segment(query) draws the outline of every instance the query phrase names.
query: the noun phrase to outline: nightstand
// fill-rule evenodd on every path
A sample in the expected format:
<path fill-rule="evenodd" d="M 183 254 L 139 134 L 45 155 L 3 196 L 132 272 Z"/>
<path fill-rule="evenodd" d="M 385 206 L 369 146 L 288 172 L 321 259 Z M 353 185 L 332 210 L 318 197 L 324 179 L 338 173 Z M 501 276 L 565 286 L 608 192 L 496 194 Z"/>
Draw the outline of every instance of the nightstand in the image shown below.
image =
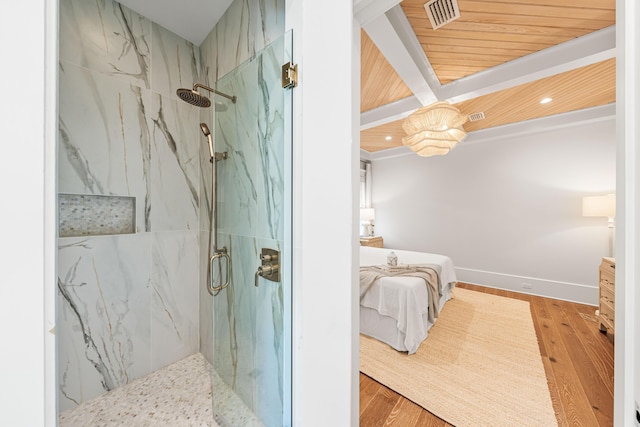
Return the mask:
<path fill-rule="evenodd" d="M 382 248 L 383 246 L 383 238 L 380 236 L 373 236 L 371 237 L 360 237 L 360 245 L 362 246 L 366 246 Z"/>
<path fill-rule="evenodd" d="M 614 334 L 615 302 L 615 258 L 603 258 L 599 268 L 599 311 L 600 331 L 604 333 L 609 333 Z"/>

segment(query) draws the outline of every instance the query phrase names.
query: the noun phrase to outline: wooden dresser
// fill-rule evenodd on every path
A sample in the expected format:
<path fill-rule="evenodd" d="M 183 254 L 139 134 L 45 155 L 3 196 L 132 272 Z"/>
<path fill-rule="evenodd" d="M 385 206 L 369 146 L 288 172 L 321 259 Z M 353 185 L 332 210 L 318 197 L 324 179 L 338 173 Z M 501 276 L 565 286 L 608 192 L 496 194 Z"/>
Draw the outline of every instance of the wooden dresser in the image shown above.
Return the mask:
<path fill-rule="evenodd" d="M 383 246 L 383 238 L 380 236 L 374 236 L 372 237 L 360 237 L 360 245 L 363 246 L 368 246 L 382 248 Z"/>
<path fill-rule="evenodd" d="M 600 329 L 601 332 L 614 334 L 615 302 L 615 259 L 604 257 L 600 265 L 599 272 L 599 307 Z"/>

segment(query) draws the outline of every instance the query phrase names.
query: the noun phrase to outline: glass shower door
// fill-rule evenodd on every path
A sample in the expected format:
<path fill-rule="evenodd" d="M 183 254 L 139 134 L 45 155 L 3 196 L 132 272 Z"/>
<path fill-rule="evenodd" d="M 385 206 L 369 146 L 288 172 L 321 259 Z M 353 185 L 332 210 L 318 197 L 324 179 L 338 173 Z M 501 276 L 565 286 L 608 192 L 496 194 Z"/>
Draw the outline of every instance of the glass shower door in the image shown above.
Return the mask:
<path fill-rule="evenodd" d="M 218 178 L 216 204 L 218 225 L 217 248 L 226 247 L 230 256 L 230 285 L 213 298 L 213 362 L 212 385 L 214 416 L 221 425 L 238 426 L 282 426 L 291 424 L 291 134 L 291 90 L 282 89 L 281 66 L 291 60 L 291 33 L 287 33 L 218 81 L 215 89 L 237 96 L 236 104 L 226 103 L 226 110 L 215 112 L 215 152 L 227 152 L 227 158 L 216 162 Z"/>

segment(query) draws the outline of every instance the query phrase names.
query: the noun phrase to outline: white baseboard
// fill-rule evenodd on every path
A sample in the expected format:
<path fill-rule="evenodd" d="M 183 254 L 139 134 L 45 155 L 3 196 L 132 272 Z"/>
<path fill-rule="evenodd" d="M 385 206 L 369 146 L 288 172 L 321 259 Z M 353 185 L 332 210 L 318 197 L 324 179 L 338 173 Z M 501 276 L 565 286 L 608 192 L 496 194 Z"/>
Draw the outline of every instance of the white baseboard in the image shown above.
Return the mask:
<path fill-rule="evenodd" d="M 520 276 L 456 267 L 455 269 L 458 281 L 487 287 L 500 289 L 573 302 L 595 306 L 598 306 L 598 288 L 586 285 Z"/>

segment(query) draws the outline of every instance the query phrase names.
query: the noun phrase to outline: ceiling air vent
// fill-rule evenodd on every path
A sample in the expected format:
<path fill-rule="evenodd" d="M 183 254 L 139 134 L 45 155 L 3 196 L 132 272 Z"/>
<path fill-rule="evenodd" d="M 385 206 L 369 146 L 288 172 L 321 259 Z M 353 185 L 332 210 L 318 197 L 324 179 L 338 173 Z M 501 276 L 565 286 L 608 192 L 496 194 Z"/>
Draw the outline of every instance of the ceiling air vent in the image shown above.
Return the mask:
<path fill-rule="evenodd" d="M 424 6 L 430 21 L 433 29 L 437 29 L 450 22 L 460 17 L 460 13 L 457 0 L 432 0 L 424 4 Z"/>
<path fill-rule="evenodd" d="M 483 112 L 477 112 L 479 113 L 474 113 L 469 115 L 469 121 L 473 122 L 485 119 L 485 116 Z"/>

